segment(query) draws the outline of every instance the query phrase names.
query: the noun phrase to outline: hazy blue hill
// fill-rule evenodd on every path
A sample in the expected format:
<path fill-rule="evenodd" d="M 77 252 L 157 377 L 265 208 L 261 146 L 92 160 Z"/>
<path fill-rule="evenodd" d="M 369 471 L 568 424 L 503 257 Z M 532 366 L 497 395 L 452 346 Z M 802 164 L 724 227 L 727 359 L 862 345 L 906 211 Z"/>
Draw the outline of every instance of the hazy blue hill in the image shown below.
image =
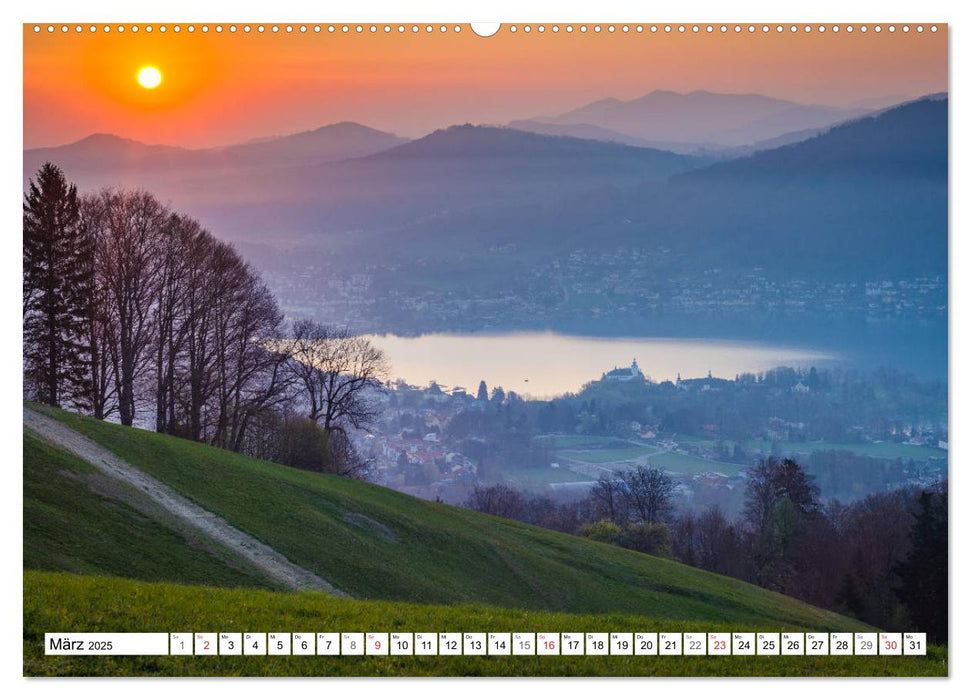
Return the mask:
<path fill-rule="evenodd" d="M 141 179 L 150 184 L 160 173 L 191 177 L 199 169 L 229 169 L 241 167 L 275 167 L 283 165 L 304 165 L 360 157 L 391 148 L 408 140 L 352 122 L 341 122 L 305 132 L 268 138 L 220 148 L 192 149 L 162 145 L 149 145 L 138 141 L 109 134 L 94 134 L 71 144 L 24 150 L 24 179 L 31 177 L 47 160 L 56 163 L 72 176 L 81 178 L 82 184 L 95 187 L 111 184 L 126 184 Z"/>
<path fill-rule="evenodd" d="M 394 158 L 511 158 L 530 160 L 548 158 L 611 159 L 616 163 L 623 161 L 637 161 L 645 167 L 643 175 L 667 175 L 698 165 L 700 161 L 655 148 L 633 147 L 622 143 L 580 138 L 567 135 L 550 135 L 500 127 L 462 125 L 436 131 L 425 137 L 392 149 L 374 157 L 383 160 Z"/>
<path fill-rule="evenodd" d="M 681 270 L 762 266 L 770 276 L 835 277 L 859 281 L 889 276 L 946 274 L 947 228 L 947 99 L 933 98 L 907 103 L 874 116 L 851 121 L 799 142 L 687 171 L 669 179 L 622 187 L 591 188 L 554 207 L 537 202 L 514 209 L 494 211 L 460 225 L 450 218 L 410 231 L 415 240 L 436 239 L 449 231 L 454 238 L 459 230 L 474 240 L 521 244 L 521 249 L 568 250 L 578 247 L 629 246 L 670 249 Z"/>
<path fill-rule="evenodd" d="M 590 140 L 539 135 L 510 129 L 467 125 L 452 127 L 372 156 L 315 166 L 265 170 L 239 174 L 231 188 L 224 183 L 215 183 L 200 194 L 184 193 L 191 198 L 203 196 L 206 209 L 199 213 L 211 219 L 232 218 L 235 230 L 273 225 L 276 230 L 303 236 L 308 230 L 347 229 L 361 230 L 357 239 L 386 236 L 388 228 L 420 227 L 426 240 L 434 239 L 439 221 L 458 220 L 447 235 L 453 240 L 464 237 L 472 212 L 492 212 L 499 217 L 528 206 L 552 206 L 595 189 L 630 188 L 645 182 L 659 182 L 667 177 L 712 162 L 707 159 Z M 212 206 L 213 201 L 225 197 L 218 208 Z"/>
<path fill-rule="evenodd" d="M 901 275 L 945 274 L 947 230 L 947 100 L 938 96 L 909 103 L 833 127 L 813 137 L 813 130 L 791 132 L 776 138 L 802 140 L 725 162 L 599 140 L 530 133 L 514 129 L 463 125 L 437 131 L 423 138 L 357 158 L 293 163 L 287 158 L 326 151 L 323 144 L 332 138 L 355 148 L 397 138 L 354 125 L 335 125 L 314 132 L 222 149 L 220 167 L 171 166 L 204 153 L 139 144 L 110 137 L 95 137 L 62 149 L 25 152 L 25 168 L 39 167 L 38 156 L 52 157 L 83 190 L 106 185 L 144 186 L 178 209 L 198 217 L 219 236 L 236 241 L 299 241 L 329 252 L 353 245 L 356 260 L 419 257 L 432 252 L 448 268 L 456 255 L 515 242 L 519 259 L 548 259 L 579 247 L 667 248 L 673 251 L 672 264 L 681 270 L 763 266 L 771 275 L 834 276 L 854 280 Z M 753 105 L 780 114 L 795 107 L 765 97 L 655 93 L 648 103 L 736 104 L 735 116 Z M 501 276 L 509 261 L 491 253 L 483 262 Z M 597 110 L 618 110 L 619 100 L 599 102 Z"/>
<path fill-rule="evenodd" d="M 199 218 L 219 236 L 236 240 L 264 238 L 271 230 L 275 240 L 331 230 L 357 230 L 380 236 L 389 228 L 479 209 L 499 209 L 531 202 L 565 200 L 580 193 L 605 187 L 629 187 L 647 181 L 657 181 L 713 161 L 659 150 L 564 137 L 547 136 L 503 128 L 455 126 L 402 145 L 397 137 L 356 125 L 338 124 L 312 132 L 220 149 L 197 151 L 153 147 L 107 136 L 103 158 L 98 143 L 81 143 L 59 148 L 25 152 L 25 182 L 46 159 L 59 164 L 83 192 L 108 186 L 143 187 L 179 209 Z M 367 148 L 372 155 L 337 158 Z"/>
<path fill-rule="evenodd" d="M 635 224 L 638 236 L 679 246 L 705 265 L 763 265 L 779 274 L 841 275 L 864 280 L 875 276 L 947 274 L 947 100 L 929 99 L 909 103 L 874 116 L 843 124 L 813 138 L 732 161 L 717 164 L 674 178 L 663 187 L 642 191 L 619 207 Z"/>
<path fill-rule="evenodd" d="M 808 179 L 867 175 L 880 178 L 943 179 L 947 174 L 947 99 L 928 98 L 895 107 L 874 116 L 858 119 L 836 126 L 822 134 L 797 143 L 759 152 L 749 157 L 712 165 L 683 177 L 687 181 L 698 183 L 712 183 L 720 180 L 773 179 Z"/>
<path fill-rule="evenodd" d="M 73 143 L 61 146 L 30 149 L 24 151 L 24 180 L 34 175 L 45 162 L 54 162 L 67 171 L 85 174 L 98 174 L 116 170 L 181 166 L 198 166 L 205 161 L 204 152 L 164 145 L 151 145 L 110 134 L 99 133 L 91 135 Z"/>
<path fill-rule="evenodd" d="M 714 143 L 729 146 L 739 146 L 775 137 L 790 132 L 826 126 L 867 112 L 865 108 L 840 108 L 821 105 L 806 105 L 756 94 L 726 94 L 699 90 L 684 94 L 666 90 L 656 90 L 641 97 L 628 101 L 604 99 L 554 117 L 538 117 L 536 121 L 558 124 L 588 124 L 620 132 L 635 137 L 656 141 Z"/>
<path fill-rule="evenodd" d="M 663 141 L 652 141 L 635 137 L 616 131 L 588 124 L 557 124 L 531 120 L 519 120 L 508 123 L 510 128 L 550 135 L 570 136 L 579 138 L 621 143 L 632 146 L 656 149 L 717 160 L 730 160 L 750 155 L 758 151 L 771 149 L 809 139 L 824 131 L 829 127 L 817 127 L 792 131 L 770 138 L 739 146 L 726 146 L 714 143 Z"/>
<path fill-rule="evenodd" d="M 225 157 L 234 163 L 263 166 L 333 161 L 365 156 L 406 143 L 407 139 L 353 122 L 346 121 L 325 126 L 309 131 L 227 147 L 219 150 Z"/>
<path fill-rule="evenodd" d="M 508 123 L 508 128 L 553 136 L 568 136 L 576 138 L 619 143 L 637 147 L 653 148 L 677 153 L 690 154 L 702 149 L 706 146 L 716 146 L 712 144 L 649 141 L 613 130 L 590 124 L 561 124 L 551 123 L 534 120 L 515 120 Z"/>

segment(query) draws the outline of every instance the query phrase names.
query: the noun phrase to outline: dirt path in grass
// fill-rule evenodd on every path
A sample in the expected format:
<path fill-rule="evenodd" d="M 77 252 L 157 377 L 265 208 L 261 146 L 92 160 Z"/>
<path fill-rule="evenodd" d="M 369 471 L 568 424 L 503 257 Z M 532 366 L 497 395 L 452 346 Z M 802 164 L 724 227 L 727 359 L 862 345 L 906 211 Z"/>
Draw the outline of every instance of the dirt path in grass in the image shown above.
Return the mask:
<path fill-rule="evenodd" d="M 258 568 L 271 578 L 294 590 L 318 590 L 342 597 L 349 597 L 312 572 L 297 565 L 272 548 L 234 527 L 222 518 L 187 499 L 169 487 L 131 465 L 97 443 L 60 422 L 24 407 L 23 424 L 52 444 L 68 451 L 87 462 L 107 476 L 123 482 L 137 489 L 181 522 L 220 544 Z"/>

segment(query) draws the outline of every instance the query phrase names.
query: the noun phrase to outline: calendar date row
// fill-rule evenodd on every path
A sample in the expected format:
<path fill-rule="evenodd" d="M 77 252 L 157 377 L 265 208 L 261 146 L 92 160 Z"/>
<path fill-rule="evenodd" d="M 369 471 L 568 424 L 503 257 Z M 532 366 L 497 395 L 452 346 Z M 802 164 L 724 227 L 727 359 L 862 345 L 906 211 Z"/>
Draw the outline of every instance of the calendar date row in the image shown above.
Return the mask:
<path fill-rule="evenodd" d="M 927 654 L 925 633 L 814 632 L 495 632 L 175 632 L 169 633 L 51 633 L 45 634 L 45 654 L 50 655 L 181 655 L 204 656 L 628 656 L 837 656 L 843 655 L 900 656 Z"/>

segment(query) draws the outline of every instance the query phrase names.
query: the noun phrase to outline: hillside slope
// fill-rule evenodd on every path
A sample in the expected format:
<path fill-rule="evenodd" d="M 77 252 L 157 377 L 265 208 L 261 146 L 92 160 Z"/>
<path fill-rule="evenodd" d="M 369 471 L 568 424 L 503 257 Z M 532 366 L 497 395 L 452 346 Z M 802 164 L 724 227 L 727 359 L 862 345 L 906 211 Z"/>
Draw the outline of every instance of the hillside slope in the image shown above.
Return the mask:
<path fill-rule="evenodd" d="M 863 624 L 750 585 L 662 559 L 438 503 L 425 502 L 385 488 L 329 475 L 308 473 L 167 436 L 118 426 L 53 409 L 34 407 L 78 430 L 135 466 L 357 598 L 430 603 L 477 603 L 539 610 L 593 613 L 631 613 L 669 620 L 779 626 L 822 630 L 861 629 Z M 114 571 L 130 578 L 145 578 L 135 564 L 129 571 Z M 25 460 L 26 471 L 38 467 Z"/>
<path fill-rule="evenodd" d="M 23 534 L 24 568 L 90 574 L 132 576 L 144 580 L 245 587 L 277 587 L 254 568 L 241 562 L 215 543 L 186 529 L 152 505 L 138 491 L 101 476 L 94 467 L 63 450 L 50 445 L 26 429 L 23 438 L 24 466 L 24 525 Z"/>
<path fill-rule="evenodd" d="M 99 491 L 117 495 L 151 518 L 169 522 L 187 535 L 204 542 L 212 543 L 236 560 L 244 561 L 249 566 L 255 567 L 276 584 L 291 590 L 320 590 L 336 595 L 345 595 L 314 573 L 289 561 L 286 557 L 252 536 L 235 528 L 217 515 L 203 508 L 162 483 L 121 459 L 111 451 L 58 421 L 26 408 L 22 416 L 25 430 L 34 431 L 47 443 L 67 451 L 95 468 L 97 472 L 95 476 Z M 126 498 L 133 490 L 139 498 Z"/>

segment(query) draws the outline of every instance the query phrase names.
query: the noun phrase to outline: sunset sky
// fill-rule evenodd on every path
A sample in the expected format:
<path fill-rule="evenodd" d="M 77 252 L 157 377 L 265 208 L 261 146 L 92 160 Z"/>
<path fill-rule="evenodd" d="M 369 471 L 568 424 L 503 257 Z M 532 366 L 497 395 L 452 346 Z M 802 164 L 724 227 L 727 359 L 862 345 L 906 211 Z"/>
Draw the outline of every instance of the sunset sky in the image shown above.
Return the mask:
<path fill-rule="evenodd" d="M 802 102 L 847 105 L 872 98 L 916 96 L 948 90 L 946 26 L 937 32 L 797 33 L 718 33 L 593 33 L 510 33 L 507 27 L 491 38 L 477 37 L 464 25 L 461 32 L 406 33 L 362 32 L 308 33 L 235 32 L 158 33 L 103 31 L 36 33 L 29 24 L 24 27 L 24 148 L 64 144 L 97 132 L 107 132 L 147 142 L 195 147 L 214 146 L 311 129 L 345 119 L 412 137 L 455 123 L 494 123 L 562 112 L 605 97 L 631 99 L 656 89 L 763 94 Z M 152 90 L 139 86 L 137 76 L 146 65 L 161 70 L 162 82 Z"/>

